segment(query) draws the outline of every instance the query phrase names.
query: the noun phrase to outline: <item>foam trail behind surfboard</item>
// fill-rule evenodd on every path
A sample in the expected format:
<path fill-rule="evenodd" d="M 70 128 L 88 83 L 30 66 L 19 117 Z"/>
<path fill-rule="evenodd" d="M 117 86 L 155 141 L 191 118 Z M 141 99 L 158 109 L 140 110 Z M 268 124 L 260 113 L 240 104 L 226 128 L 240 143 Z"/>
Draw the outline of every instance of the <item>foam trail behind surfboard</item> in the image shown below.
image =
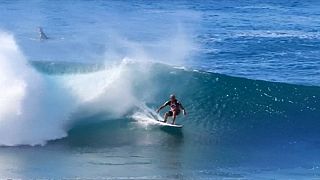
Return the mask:
<path fill-rule="evenodd" d="M 141 102 L 138 106 L 141 111 L 143 112 L 140 112 L 144 114 L 150 118 L 156 119 L 156 120 L 160 121 L 164 121 L 162 117 L 153 109 L 149 108 L 149 107 L 142 103 Z"/>

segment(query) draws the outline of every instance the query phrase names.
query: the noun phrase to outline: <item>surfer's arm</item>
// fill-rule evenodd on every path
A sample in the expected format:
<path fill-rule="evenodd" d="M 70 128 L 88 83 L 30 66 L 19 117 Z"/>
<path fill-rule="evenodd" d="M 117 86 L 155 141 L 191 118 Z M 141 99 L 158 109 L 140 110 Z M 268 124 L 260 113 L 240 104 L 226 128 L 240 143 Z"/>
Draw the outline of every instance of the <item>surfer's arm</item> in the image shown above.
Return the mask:
<path fill-rule="evenodd" d="M 182 104 L 180 102 L 180 107 L 183 111 L 183 114 L 186 115 L 186 111 Z"/>
<path fill-rule="evenodd" d="M 159 111 L 168 105 L 168 102 L 165 102 L 164 104 L 157 109 L 157 113 L 159 113 Z"/>

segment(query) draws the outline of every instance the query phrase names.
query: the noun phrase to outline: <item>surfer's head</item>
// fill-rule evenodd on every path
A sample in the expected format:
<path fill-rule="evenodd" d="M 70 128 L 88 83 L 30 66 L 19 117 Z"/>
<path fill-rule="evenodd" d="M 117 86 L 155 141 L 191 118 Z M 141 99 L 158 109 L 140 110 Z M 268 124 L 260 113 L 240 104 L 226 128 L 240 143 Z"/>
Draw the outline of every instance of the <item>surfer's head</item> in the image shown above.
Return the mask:
<path fill-rule="evenodd" d="M 174 94 L 171 94 L 170 96 L 170 100 L 173 100 L 171 101 L 176 100 L 176 98 Z"/>

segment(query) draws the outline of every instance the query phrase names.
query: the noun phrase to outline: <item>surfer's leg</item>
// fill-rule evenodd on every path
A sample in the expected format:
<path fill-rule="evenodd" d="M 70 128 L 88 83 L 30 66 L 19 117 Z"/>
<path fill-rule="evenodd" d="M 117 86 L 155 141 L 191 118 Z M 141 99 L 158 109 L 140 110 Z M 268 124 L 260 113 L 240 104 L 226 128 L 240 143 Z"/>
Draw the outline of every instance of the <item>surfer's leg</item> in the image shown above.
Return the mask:
<path fill-rule="evenodd" d="M 177 115 L 175 110 L 173 113 L 173 120 L 172 124 L 174 125 L 175 124 L 176 116 Z"/>
<path fill-rule="evenodd" d="M 164 122 L 167 122 L 168 115 L 168 111 L 166 114 L 165 112 L 164 118 Z"/>
<path fill-rule="evenodd" d="M 170 111 L 166 113 L 165 112 L 164 118 L 164 122 L 167 122 L 167 119 L 168 117 L 173 115 L 173 113 L 174 112 Z"/>
<path fill-rule="evenodd" d="M 174 126 L 176 118 L 180 113 L 180 110 L 176 110 L 178 111 L 173 111 L 172 116 L 173 114 L 173 121 L 172 123 Z"/>

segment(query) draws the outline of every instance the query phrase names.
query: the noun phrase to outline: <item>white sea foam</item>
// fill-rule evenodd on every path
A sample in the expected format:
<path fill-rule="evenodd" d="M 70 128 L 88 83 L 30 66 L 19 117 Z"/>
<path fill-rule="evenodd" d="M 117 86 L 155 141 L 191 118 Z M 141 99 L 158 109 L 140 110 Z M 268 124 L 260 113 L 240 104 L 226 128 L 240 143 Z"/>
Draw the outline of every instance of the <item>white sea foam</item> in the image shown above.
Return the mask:
<path fill-rule="evenodd" d="M 70 99 L 73 98 L 65 93 L 60 94 L 61 89 L 50 82 L 46 80 L 46 77 L 42 76 L 29 66 L 28 62 L 26 61 L 15 42 L 13 36 L 7 33 L 1 32 L 0 35 L 0 96 L 0 145 L 7 145 L 30 144 L 30 145 L 43 144 L 49 139 L 54 139 L 66 136 L 66 133 L 61 124 L 62 120 L 67 119 L 69 109 L 73 106 L 69 106 Z"/>
<path fill-rule="evenodd" d="M 0 121 L 0 145 L 12 146 L 25 144 L 32 145 L 44 144 L 49 140 L 61 138 L 67 136 L 68 125 L 73 121 L 70 121 L 74 113 L 85 107 L 86 111 L 93 113 L 101 111 L 107 111 L 114 115 L 122 115 L 134 106 L 135 99 L 131 90 L 131 76 L 126 69 L 126 62 L 116 66 L 97 72 L 86 74 L 69 75 L 59 76 L 48 76 L 37 72 L 28 63 L 16 44 L 12 35 L 1 32 L 0 37 Z"/>

